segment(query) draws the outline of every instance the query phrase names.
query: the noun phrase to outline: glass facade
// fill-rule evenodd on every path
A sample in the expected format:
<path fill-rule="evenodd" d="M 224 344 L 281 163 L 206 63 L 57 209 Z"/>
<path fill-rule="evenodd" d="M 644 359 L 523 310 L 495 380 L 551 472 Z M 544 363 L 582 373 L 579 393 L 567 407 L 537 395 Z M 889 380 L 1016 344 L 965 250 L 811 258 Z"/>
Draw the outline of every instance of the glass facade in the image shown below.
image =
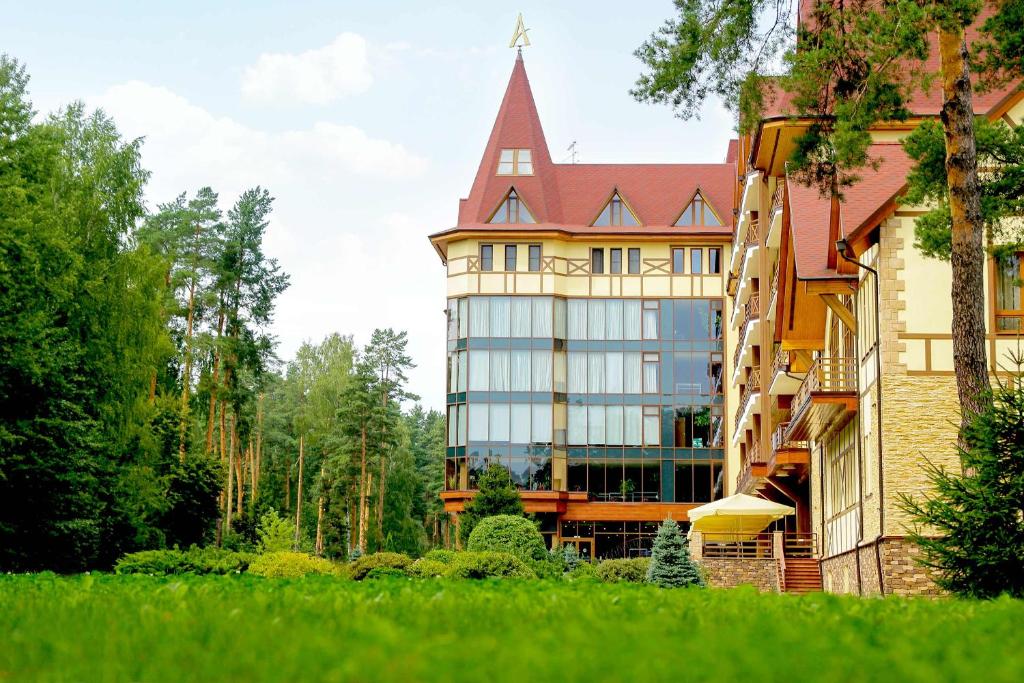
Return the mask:
<path fill-rule="evenodd" d="M 492 461 L 506 466 L 519 489 L 588 492 L 591 500 L 622 502 L 706 502 L 721 496 L 724 453 L 723 321 L 721 299 L 566 298 L 546 296 L 471 296 L 448 300 L 448 442 L 445 485 L 448 490 L 474 489 L 480 473 Z"/>

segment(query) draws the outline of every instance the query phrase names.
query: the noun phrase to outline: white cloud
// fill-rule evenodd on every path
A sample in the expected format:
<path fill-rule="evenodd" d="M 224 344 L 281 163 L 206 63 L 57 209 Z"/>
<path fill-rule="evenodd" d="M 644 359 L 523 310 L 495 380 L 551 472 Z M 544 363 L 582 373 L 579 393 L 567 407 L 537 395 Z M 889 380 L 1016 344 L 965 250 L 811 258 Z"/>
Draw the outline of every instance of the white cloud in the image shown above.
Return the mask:
<path fill-rule="evenodd" d="M 369 66 L 367 42 L 361 35 L 347 32 L 340 34 L 330 45 L 296 54 L 284 53 L 265 53 L 259 56 L 255 64 L 246 68 L 243 74 L 241 88 L 243 94 L 254 100 L 273 102 L 294 102 L 324 104 L 348 95 L 364 92 L 370 87 L 373 81 Z"/>

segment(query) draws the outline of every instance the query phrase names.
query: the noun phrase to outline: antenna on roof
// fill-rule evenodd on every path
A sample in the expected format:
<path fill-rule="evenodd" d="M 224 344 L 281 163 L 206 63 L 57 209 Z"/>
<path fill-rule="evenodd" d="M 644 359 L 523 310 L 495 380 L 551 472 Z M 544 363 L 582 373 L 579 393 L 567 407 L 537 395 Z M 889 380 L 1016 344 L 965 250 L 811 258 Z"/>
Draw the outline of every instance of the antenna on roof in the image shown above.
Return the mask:
<path fill-rule="evenodd" d="M 518 48 L 520 55 L 521 53 L 522 47 L 527 47 L 531 44 L 527 33 L 529 29 L 525 27 L 522 13 L 520 12 L 517 19 L 512 38 L 509 44 L 510 48 L 514 47 Z M 522 44 L 518 44 L 520 40 L 522 40 Z"/>
<path fill-rule="evenodd" d="M 567 149 L 568 152 L 570 152 L 571 163 L 576 165 L 578 158 L 577 143 L 578 142 L 574 140 Z"/>

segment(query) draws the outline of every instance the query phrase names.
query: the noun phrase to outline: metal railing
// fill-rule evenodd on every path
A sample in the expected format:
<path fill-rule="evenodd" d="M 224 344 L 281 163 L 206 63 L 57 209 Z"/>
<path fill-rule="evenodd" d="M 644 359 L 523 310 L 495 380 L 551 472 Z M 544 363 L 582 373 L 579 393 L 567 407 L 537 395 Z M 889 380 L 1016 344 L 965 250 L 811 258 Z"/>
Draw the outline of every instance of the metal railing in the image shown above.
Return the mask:
<path fill-rule="evenodd" d="M 783 552 L 785 557 L 792 558 L 811 558 L 818 557 L 817 534 L 813 533 L 787 532 L 783 534 Z"/>
<path fill-rule="evenodd" d="M 595 500 L 606 502 L 659 502 L 660 498 L 658 493 L 650 492 L 628 492 L 624 493 L 618 492 L 613 492 L 609 493 L 596 493 L 592 494 Z"/>
<path fill-rule="evenodd" d="M 770 559 L 774 558 L 773 545 L 773 534 L 769 533 L 754 534 L 704 533 L 702 537 L 702 554 L 703 558 L 726 559 Z"/>
<path fill-rule="evenodd" d="M 857 381 L 855 359 L 850 357 L 820 357 L 813 362 L 795 395 L 793 402 L 793 417 L 792 422 L 796 422 L 809 404 L 812 395 L 817 394 L 842 393 L 855 393 Z"/>

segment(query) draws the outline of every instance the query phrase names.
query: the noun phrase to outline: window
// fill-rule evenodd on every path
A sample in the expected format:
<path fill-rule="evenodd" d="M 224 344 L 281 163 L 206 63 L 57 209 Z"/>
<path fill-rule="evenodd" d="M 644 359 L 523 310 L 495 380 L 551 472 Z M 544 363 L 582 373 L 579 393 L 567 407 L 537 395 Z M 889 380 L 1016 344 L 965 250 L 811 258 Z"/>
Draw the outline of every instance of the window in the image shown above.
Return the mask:
<path fill-rule="evenodd" d="M 700 192 L 698 191 L 689 205 L 683 211 L 677 220 L 674 225 L 678 227 L 704 226 L 709 227 L 717 227 L 723 225 L 717 215 L 711 207 L 704 199 Z"/>
<path fill-rule="evenodd" d="M 620 274 L 622 271 L 622 248 L 612 248 L 610 251 L 610 273 L 615 274 Z"/>
<path fill-rule="evenodd" d="M 541 269 L 541 245 L 529 245 L 528 252 L 529 259 L 528 264 L 528 270 L 531 272 L 539 272 Z"/>
<path fill-rule="evenodd" d="M 511 272 L 516 271 L 517 261 L 517 249 L 516 245 L 505 245 L 505 270 Z"/>
<path fill-rule="evenodd" d="M 639 222 L 636 217 L 622 199 L 616 191 L 592 225 L 597 226 L 638 226 Z"/>
<path fill-rule="evenodd" d="M 721 248 L 708 248 L 708 274 L 721 274 Z"/>
<path fill-rule="evenodd" d="M 691 274 L 703 274 L 702 262 L 703 250 L 699 248 L 690 248 L 691 264 Z"/>
<path fill-rule="evenodd" d="M 500 154 L 497 175 L 531 175 L 533 174 L 531 149 L 503 149 Z"/>
<path fill-rule="evenodd" d="M 1020 324 L 1024 317 L 1024 303 L 1022 303 L 1022 290 L 1021 283 L 1024 278 L 1024 253 L 1018 252 L 996 262 L 996 328 L 998 332 L 1015 331 L 1021 331 L 1024 327 Z"/>
<path fill-rule="evenodd" d="M 604 274 L 604 249 L 600 248 L 593 248 L 591 251 L 591 274 Z"/>
<path fill-rule="evenodd" d="M 640 274 L 640 248 L 628 248 L 628 272 L 631 274 Z"/>
<path fill-rule="evenodd" d="M 488 244 L 480 245 L 480 271 L 493 271 L 493 245 Z"/>
<path fill-rule="evenodd" d="M 522 203 L 514 189 L 511 190 L 488 222 L 491 224 L 532 224 L 536 222 L 527 207 Z"/>
<path fill-rule="evenodd" d="M 684 268 L 685 250 L 681 247 L 675 247 L 671 249 L 672 269 L 672 273 L 680 274 L 685 272 Z"/>

